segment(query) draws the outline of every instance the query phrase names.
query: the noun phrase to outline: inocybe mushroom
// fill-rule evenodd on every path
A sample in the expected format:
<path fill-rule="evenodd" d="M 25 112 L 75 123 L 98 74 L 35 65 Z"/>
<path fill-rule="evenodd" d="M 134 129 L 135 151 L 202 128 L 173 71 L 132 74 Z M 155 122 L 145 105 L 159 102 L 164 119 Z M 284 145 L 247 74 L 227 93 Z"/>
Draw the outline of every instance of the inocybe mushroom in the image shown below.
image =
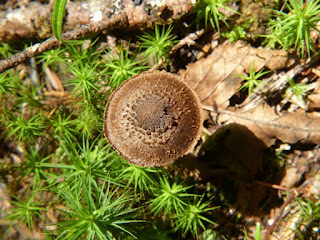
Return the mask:
<path fill-rule="evenodd" d="M 131 163 L 137 165 L 150 167 L 157 166 L 163 166 L 171 164 L 180 157 L 186 154 L 193 148 L 200 136 L 202 126 L 201 105 L 194 91 L 176 75 L 162 71 L 152 71 L 143 73 L 135 76 L 126 81 L 117 89 L 112 93 L 107 104 L 104 117 L 104 133 L 109 142 L 120 155 Z"/>

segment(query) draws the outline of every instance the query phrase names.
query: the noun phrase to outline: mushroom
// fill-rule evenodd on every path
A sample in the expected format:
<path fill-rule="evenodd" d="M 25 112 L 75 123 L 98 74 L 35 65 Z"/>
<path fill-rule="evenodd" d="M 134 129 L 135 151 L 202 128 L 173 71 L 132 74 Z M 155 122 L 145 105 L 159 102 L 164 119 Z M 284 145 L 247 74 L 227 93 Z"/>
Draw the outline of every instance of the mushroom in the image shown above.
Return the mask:
<path fill-rule="evenodd" d="M 162 71 L 153 71 L 136 75 L 126 81 L 117 89 L 112 93 L 107 104 L 104 116 L 104 133 L 106 138 L 116 151 L 125 159 L 133 164 L 150 167 L 157 166 L 165 166 L 171 164 L 177 159 L 190 152 L 193 148 L 199 139 L 202 127 L 202 121 L 201 106 L 196 94 L 191 88 L 176 75 Z"/>

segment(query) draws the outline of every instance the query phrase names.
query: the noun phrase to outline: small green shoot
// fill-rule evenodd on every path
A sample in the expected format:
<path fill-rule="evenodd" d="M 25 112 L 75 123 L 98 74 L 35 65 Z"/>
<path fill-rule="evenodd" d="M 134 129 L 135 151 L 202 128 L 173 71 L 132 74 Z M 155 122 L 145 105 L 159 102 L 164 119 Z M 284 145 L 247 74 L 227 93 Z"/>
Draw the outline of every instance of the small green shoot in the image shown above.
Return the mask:
<path fill-rule="evenodd" d="M 43 53 L 38 56 L 37 55 L 38 62 L 37 60 L 37 64 L 44 63 L 45 65 L 44 69 L 49 66 L 52 66 L 56 64 L 64 61 L 64 56 L 63 54 L 65 50 L 64 49 L 59 47 L 59 48 L 47 51 Z"/>
<path fill-rule="evenodd" d="M 74 123 L 76 127 L 75 128 L 76 133 L 80 134 L 80 136 L 86 136 L 91 137 L 94 132 L 101 132 L 102 130 L 102 125 L 103 123 L 99 120 L 103 118 L 102 117 L 94 106 L 85 103 L 84 108 L 77 118 L 73 120 L 73 124 Z"/>
<path fill-rule="evenodd" d="M 296 51 L 300 54 L 303 58 L 306 50 L 310 58 L 311 51 L 315 52 L 316 50 L 313 42 L 310 36 L 311 30 L 313 30 L 319 33 L 319 30 L 316 28 L 317 24 L 320 20 L 320 0 L 311 0 L 307 1 L 301 0 L 289 0 L 286 5 L 289 10 L 289 13 L 279 11 L 275 11 L 277 15 L 277 20 L 270 20 L 269 24 L 270 26 L 271 34 L 266 36 L 269 41 L 267 46 L 274 46 L 276 42 L 280 44 L 284 49 L 289 50 L 293 46 Z"/>
<path fill-rule="evenodd" d="M 138 65 L 142 62 L 136 61 L 136 60 L 134 55 L 130 57 L 129 56 L 129 49 L 123 50 L 121 45 L 121 49 L 119 53 L 119 57 L 118 57 L 113 54 L 111 54 L 111 59 L 106 59 L 106 63 L 104 64 L 105 68 L 105 69 L 102 74 L 105 74 L 109 76 L 109 80 L 108 85 L 113 89 L 118 88 L 122 83 L 122 82 L 126 80 L 132 76 L 140 73 L 147 68 L 146 66 L 142 66 Z"/>
<path fill-rule="evenodd" d="M 288 154 L 285 153 L 284 150 L 279 150 L 275 151 L 275 156 L 277 160 L 278 158 L 279 163 L 279 167 L 284 167 L 286 163 L 286 159 L 288 158 Z"/>
<path fill-rule="evenodd" d="M 95 91 L 99 90 L 99 85 L 97 84 L 98 78 L 97 73 L 97 69 L 98 64 L 92 65 L 91 63 L 87 62 L 84 66 L 79 68 L 73 64 L 70 65 L 68 69 L 74 76 L 69 82 L 68 86 L 73 86 L 71 93 L 75 94 L 75 96 L 81 96 L 84 102 L 90 102 L 91 98 Z"/>
<path fill-rule="evenodd" d="M 85 41 L 79 41 L 78 45 L 70 45 L 66 46 L 65 50 L 67 51 L 67 58 L 63 59 L 66 66 L 66 73 L 71 73 L 72 75 L 66 86 L 71 86 L 72 88 L 71 93 L 73 93 L 75 97 L 79 97 L 85 105 L 90 103 L 93 104 L 98 104 L 95 102 L 97 91 L 102 87 L 99 83 L 101 80 L 101 75 L 99 53 L 102 53 L 97 50 L 96 41 L 90 42 L 90 44 L 86 49 L 84 46 Z"/>
<path fill-rule="evenodd" d="M 22 180 L 23 180 L 31 174 L 33 175 L 33 185 L 34 183 L 33 189 L 39 189 L 40 185 L 40 181 L 44 179 L 48 179 L 50 175 L 51 174 L 47 172 L 47 168 L 42 165 L 47 162 L 53 156 L 51 155 L 44 156 L 44 153 L 39 153 L 39 148 L 38 150 L 36 146 L 32 146 L 28 150 L 25 150 L 25 158 L 24 156 L 25 161 L 22 165 L 22 168 L 24 176 Z"/>
<path fill-rule="evenodd" d="M 307 198 L 296 198 L 296 203 L 298 208 L 300 212 L 300 220 L 297 225 L 296 234 L 297 239 L 317 239 L 318 233 L 319 235 L 320 212 L 320 200 L 313 199 Z"/>
<path fill-rule="evenodd" d="M 212 229 L 208 229 L 204 231 L 203 232 L 201 235 L 200 240 L 214 240 L 218 239 L 218 235 L 217 232 L 216 232 Z M 222 236 L 222 238 L 223 240 L 227 240 L 226 238 Z"/>
<path fill-rule="evenodd" d="M 296 82 L 292 79 L 288 78 L 287 80 L 289 84 L 289 85 L 284 94 L 285 98 L 301 107 L 301 108 L 306 109 L 306 98 L 307 96 L 309 90 L 310 92 L 310 86 L 307 84 L 302 84 L 294 83 Z"/>
<path fill-rule="evenodd" d="M 32 110 L 37 109 L 42 107 L 41 98 L 42 96 L 39 94 L 41 87 L 37 87 L 31 84 L 27 85 L 28 86 L 21 85 L 19 90 L 22 94 L 19 96 L 17 96 L 17 100 L 18 104 L 22 105 L 26 104 Z"/>
<path fill-rule="evenodd" d="M 67 183 L 70 187 L 71 190 L 77 189 L 78 187 L 85 186 L 89 189 L 93 187 L 98 188 L 99 182 L 101 180 L 106 180 L 108 173 L 108 168 L 112 163 L 112 157 L 114 154 L 114 152 L 110 150 L 110 146 L 107 143 L 106 145 L 104 140 L 99 140 L 102 142 L 97 142 L 99 138 L 98 138 L 90 144 L 88 138 L 83 137 L 82 146 L 78 143 L 71 139 L 66 138 L 61 142 L 61 146 L 63 150 L 63 154 L 60 159 L 61 164 L 48 165 L 56 168 L 60 168 L 64 172 L 59 175 L 64 178 L 63 186 Z M 101 144 L 104 143 L 104 146 Z M 107 179 L 111 179 L 110 177 Z"/>
<path fill-rule="evenodd" d="M 8 92 L 11 92 L 14 87 L 14 85 L 12 83 L 12 76 L 11 71 L 7 71 L 7 72 L 0 74 L 0 98 L 1 100 L 2 96 L 8 94 Z"/>
<path fill-rule="evenodd" d="M 8 43 L 0 43 L 0 60 L 3 59 L 5 59 L 11 56 L 13 51 L 13 50 Z"/>
<path fill-rule="evenodd" d="M 50 119 L 50 122 L 54 130 L 55 136 L 57 138 L 61 138 L 65 137 L 71 139 L 74 137 L 75 133 L 74 125 L 76 125 L 75 122 L 75 120 L 69 119 L 73 116 L 71 114 L 68 116 L 64 116 L 64 114 L 60 113 L 56 118 L 52 119 Z"/>
<path fill-rule="evenodd" d="M 98 50 L 98 45 L 95 43 L 98 41 L 98 37 L 97 39 L 93 41 L 87 40 L 74 40 L 77 42 L 71 41 L 71 44 L 69 44 L 65 45 L 65 51 L 67 51 L 67 55 L 66 53 L 67 58 L 65 59 L 69 64 L 69 62 L 80 69 L 84 69 L 85 65 L 92 64 L 90 65 L 94 66 L 100 61 L 99 56 L 102 52 Z M 68 43 L 70 42 L 69 40 Z"/>
<path fill-rule="evenodd" d="M 62 29 L 63 17 L 64 17 L 67 0 L 54 0 L 54 4 L 52 16 L 52 30 L 55 37 L 61 41 L 62 41 Z"/>
<path fill-rule="evenodd" d="M 152 175 L 158 172 L 158 170 L 154 168 L 142 167 L 134 165 L 129 165 L 124 169 L 122 169 L 118 179 L 119 180 L 121 179 L 127 181 L 126 189 L 127 188 L 133 184 L 133 185 L 135 192 L 141 191 L 139 192 L 143 193 L 145 191 L 149 192 L 150 191 L 151 191 L 154 186 L 155 181 Z"/>
<path fill-rule="evenodd" d="M 257 221 L 255 231 L 255 235 L 254 240 L 260 240 L 261 238 L 261 229 L 259 221 L 258 223 Z M 248 240 L 252 238 L 249 238 L 248 234 L 246 229 L 244 227 L 243 233 L 244 231 L 244 236 L 245 234 L 244 240 Z"/>
<path fill-rule="evenodd" d="M 256 224 L 256 227 L 255 240 L 260 240 L 260 233 L 261 235 L 260 231 L 261 231 L 260 227 L 260 223 L 258 221 Z"/>
<path fill-rule="evenodd" d="M 140 48 L 145 49 L 143 54 L 147 57 L 154 59 L 155 63 L 158 63 L 161 59 L 165 65 L 166 66 L 167 65 L 169 61 L 169 57 L 171 49 L 177 41 L 175 40 L 175 36 L 171 35 L 173 28 L 174 27 L 170 26 L 166 29 L 166 27 L 162 25 L 162 31 L 160 32 L 159 26 L 155 24 L 155 31 L 156 32 L 152 33 L 145 32 L 143 36 L 138 38 L 142 41 Z"/>
<path fill-rule="evenodd" d="M 42 207 L 40 203 L 35 200 L 35 199 L 37 192 L 33 192 L 31 197 L 24 198 L 27 200 L 21 200 L 15 197 L 15 200 L 11 201 L 11 204 L 16 208 L 13 208 L 6 218 L 13 224 L 13 222 L 17 220 L 18 221 L 27 225 L 30 230 L 33 231 L 34 229 L 34 222 L 36 218 L 41 218 L 41 214 L 40 211 L 45 211 L 47 210 L 43 207 Z"/>
<path fill-rule="evenodd" d="M 204 214 L 217 208 L 219 207 L 208 207 L 209 204 L 210 206 L 210 201 L 208 202 L 202 202 L 204 195 L 197 201 L 197 197 L 195 197 L 193 203 L 189 203 L 184 211 L 180 212 L 175 218 L 175 231 L 182 230 L 182 234 L 184 238 L 189 231 L 194 237 L 198 236 L 199 227 L 206 231 L 206 227 L 204 226 L 204 222 L 208 222 L 207 223 L 216 225 L 216 223 L 215 223 L 203 215 Z"/>
<path fill-rule="evenodd" d="M 22 141 L 26 143 L 30 143 L 35 141 L 37 137 L 41 137 L 45 134 L 44 130 L 45 128 L 43 116 L 41 114 L 37 114 L 29 119 L 27 119 L 22 116 L 17 116 L 8 126 L 8 137 L 14 136 L 16 142 L 17 141 Z"/>
<path fill-rule="evenodd" d="M 168 178 L 165 175 L 164 177 L 160 177 L 158 186 L 155 194 L 157 197 L 151 200 L 150 203 L 151 212 L 157 215 L 162 214 L 169 217 L 172 212 L 174 212 L 178 214 L 184 211 L 187 206 L 188 201 L 188 197 L 193 196 L 193 195 L 186 192 L 191 186 L 184 187 L 183 185 L 179 184 L 176 179 L 171 185 Z"/>
<path fill-rule="evenodd" d="M 234 10 L 226 6 L 227 4 L 231 2 L 232 1 L 224 0 L 202 0 L 198 1 L 193 11 L 196 15 L 196 22 L 199 23 L 203 18 L 205 22 L 205 26 L 207 29 L 208 23 L 210 23 L 213 29 L 217 29 L 220 32 L 219 20 L 221 20 L 224 24 L 228 26 L 228 25 L 226 21 L 227 17 L 220 9 L 225 9 L 232 12 L 236 13 Z"/>
<path fill-rule="evenodd" d="M 245 82 L 239 89 L 239 91 L 246 89 L 248 90 L 248 95 L 250 96 L 253 91 L 255 87 L 257 87 L 262 90 L 261 84 L 265 84 L 258 78 L 260 78 L 271 71 L 265 71 L 264 73 L 262 68 L 257 74 L 255 71 L 255 69 L 254 64 L 251 64 L 250 68 L 250 72 L 249 76 L 237 76 L 245 80 Z"/>
<path fill-rule="evenodd" d="M 238 41 L 240 39 L 245 39 L 247 37 L 247 33 L 246 28 L 253 22 L 253 18 L 252 20 L 242 24 L 235 27 L 230 31 L 226 31 L 222 33 L 221 32 L 221 37 L 222 36 L 228 39 L 230 43 Z"/>
<path fill-rule="evenodd" d="M 67 240 L 88 239 L 114 240 L 116 236 L 129 235 L 135 238 L 135 236 L 123 226 L 142 221 L 134 219 L 134 213 L 138 210 L 131 207 L 131 201 L 134 199 L 132 193 L 128 191 L 123 192 L 118 189 L 111 189 L 109 184 L 105 189 L 105 184 L 101 185 L 92 191 L 84 186 L 78 191 L 70 191 L 66 188 L 61 195 L 67 206 L 68 210 L 59 209 L 65 216 L 65 220 L 58 223 L 58 238 Z M 76 180 L 81 182 L 81 178 Z"/>

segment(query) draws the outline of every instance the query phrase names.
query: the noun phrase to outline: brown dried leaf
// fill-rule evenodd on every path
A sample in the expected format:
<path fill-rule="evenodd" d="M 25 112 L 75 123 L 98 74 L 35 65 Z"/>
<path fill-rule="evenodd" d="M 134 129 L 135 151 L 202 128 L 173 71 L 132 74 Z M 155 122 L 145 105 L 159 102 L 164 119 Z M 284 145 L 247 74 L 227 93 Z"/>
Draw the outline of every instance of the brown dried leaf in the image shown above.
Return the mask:
<path fill-rule="evenodd" d="M 319 111 L 320 109 L 320 79 L 319 77 L 315 83 L 316 86 L 314 90 L 313 89 L 313 93 L 308 96 L 309 101 L 310 99 L 310 105 L 309 103 L 308 110 L 311 111 Z"/>
<path fill-rule="evenodd" d="M 47 82 L 46 81 L 48 89 L 50 89 L 51 91 L 52 88 L 57 91 L 60 92 L 64 92 L 64 88 L 62 83 L 58 75 L 54 72 L 48 67 L 45 70 L 45 74 Z"/>
<path fill-rule="evenodd" d="M 319 144 L 320 140 L 320 118 L 316 112 L 312 113 L 307 113 L 303 110 L 277 115 L 272 108 L 267 105 L 262 105 L 262 104 L 257 107 L 246 112 L 242 112 L 239 110 L 231 111 L 219 110 L 216 119 L 218 123 L 225 123 L 223 124 L 235 123 L 246 126 L 250 131 L 254 133 L 257 138 L 264 142 L 266 146 L 271 146 L 277 138 L 283 142 L 292 144 L 301 141 L 302 143 L 315 144 Z M 211 115 L 215 115 L 213 111 Z"/>
<path fill-rule="evenodd" d="M 316 111 L 314 110 L 319 111 L 320 109 L 320 96 L 319 92 L 316 94 L 312 94 L 308 97 L 310 100 L 310 104 L 308 108 L 309 110 Z"/>
<path fill-rule="evenodd" d="M 225 108 L 229 105 L 229 100 L 238 90 L 243 80 L 236 75 L 245 75 L 249 72 L 251 64 L 254 64 L 255 71 L 259 71 L 261 68 L 265 67 L 273 70 L 280 69 L 292 64 L 293 61 L 288 56 L 287 52 L 282 50 L 275 50 L 256 48 L 245 45 L 239 41 L 232 44 L 221 45 L 214 50 L 211 55 L 187 66 L 187 70 L 179 72 L 180 74 L 185 80 L 195 91 L 198 95 L 202 104 L 211 106 L 215 103 L 219 107 Z"/>

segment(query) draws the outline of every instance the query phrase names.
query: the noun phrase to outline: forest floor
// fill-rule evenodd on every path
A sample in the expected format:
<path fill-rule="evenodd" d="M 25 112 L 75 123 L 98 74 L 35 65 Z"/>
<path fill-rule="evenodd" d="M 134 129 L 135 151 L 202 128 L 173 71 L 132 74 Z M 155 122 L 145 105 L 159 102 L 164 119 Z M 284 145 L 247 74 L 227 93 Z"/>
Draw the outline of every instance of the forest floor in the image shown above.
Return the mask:
<path fill-rule="evenodd" d="M 213 10 L 207 18 L 204 13 L 205 5 L 196 6 L 189 0 L 148 1 L 113 0 L 68 1 L 63 28 L 63 40 L 86 39 L 80 43 L 62 42 L 51 36 L 51 14 L 54 1 L 40 0 L 8 0 L 0 5 L 0 90 L 1 96 L 0 123 L 0 239 L 53 239 L 58 236 L 67 239 L 63 232 L 55 233 L 49 237 L 43 232 L 56 230 L 67 206 L 60 194 L 60 184 L 77 174 L 65 172 L 71 170 L 56 159 L 63 159 L 63 164 L 70 164 L 68 152 L 64 157 L 66 141 L 59 138 L 67 131 L 82 144 L 84 136 L 90 136 L 88 141 L 95 143 L 102 130 L 104 109 L 110 92 L 131 76 L 147 70 L 161 70 L 177 74 L 192 88 L 199 98 L 203 111 L 204 119 L 202 135 L 194 149 L 172 165 L 163 169 L 172 181 L 178 176 L 181 181 L 193 186 L 190 194 L 197 193 L 210 202 L 210 207 L 220 206 L 212 212 L 208 210 L 205 228 L 199 227 L 189 231 L 163 216 L 164 224 L 159 231 L 169 231 L 166 239 L 320 239 L 320 54 L 320 33 L 313 29 L 308 32 L 312 47 L 294 42 L 288 46 L 279 40 L 272 29 L 271 19 L 277 21 L 275 9 L 293 15 L 288 6 L 294 1 L 264 1 L 244 0 L 233 2 L 219 1 L 215 20 Z M 120 183 L 130 185 L 144 206 L 157 197 L 141 186 L 138 191 L 127 174 Z M 163 41 L 158 49 L 145 39 L 153 34 Z M 78 80 L 77 75 L 93 80 L 87 88 Z M 320 10 L 313 16 L 319 20 L 315 24 L 320 30 Z M 84 63 L 80 72 L 74 63 L 79 60 Z M 143 220 L 155 220 L 144 211 Z M 49 178 L 56 179 L 54 190 Z M 40 196 L 31 193 L 39 187 Z M 65 125 L 56 124 L 66 117 Z M 38 160 L 28 159 L 38 153 Z M 211 1 L 198 1 L 207 6 Z M 96 106 L 86 108 L 88 102 Z M 308 1 L 317 5 L 320 1 Z M 85 59 L 94 59 L 92 64 Z M 72 127 L 65 129 L 69 122 Z"/>

